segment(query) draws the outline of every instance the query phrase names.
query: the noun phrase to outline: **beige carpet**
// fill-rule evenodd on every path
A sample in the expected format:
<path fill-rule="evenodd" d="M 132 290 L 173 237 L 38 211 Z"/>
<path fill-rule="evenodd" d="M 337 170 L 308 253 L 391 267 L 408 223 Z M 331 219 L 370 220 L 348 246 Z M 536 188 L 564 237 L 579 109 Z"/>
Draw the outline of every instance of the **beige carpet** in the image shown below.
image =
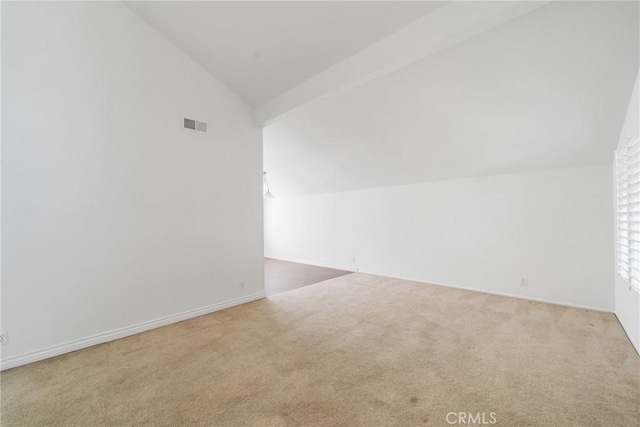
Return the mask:
<path fill-rule="evenodd" d="M 490 422 L 492 411 L 499 426 L 640 426 L 640 357 L 636 354 L 613 315 L 355 273 L 273 297 L 2 373 L 2 426 L 187 425 L 244 426 L 446 426 L 449 412 L 485 413 L 485 422 Z"/>

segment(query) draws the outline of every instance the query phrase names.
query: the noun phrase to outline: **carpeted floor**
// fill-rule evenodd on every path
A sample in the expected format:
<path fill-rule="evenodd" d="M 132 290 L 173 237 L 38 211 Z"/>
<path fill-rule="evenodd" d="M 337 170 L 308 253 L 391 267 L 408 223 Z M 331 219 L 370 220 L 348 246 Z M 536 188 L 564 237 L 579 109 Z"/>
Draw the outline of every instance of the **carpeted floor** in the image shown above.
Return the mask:
<path fill-rule="evenodd" d="M 15 369 L 2 373 L 2 426 L 189 425 L 242 426 L 446 426 L 462 412 L 466 420 L 484 413 L 486 424 L 495 419 L 498 426 L 640 426 L 640 360 L 613 315 L 355 273 L 159 329 Z"/>

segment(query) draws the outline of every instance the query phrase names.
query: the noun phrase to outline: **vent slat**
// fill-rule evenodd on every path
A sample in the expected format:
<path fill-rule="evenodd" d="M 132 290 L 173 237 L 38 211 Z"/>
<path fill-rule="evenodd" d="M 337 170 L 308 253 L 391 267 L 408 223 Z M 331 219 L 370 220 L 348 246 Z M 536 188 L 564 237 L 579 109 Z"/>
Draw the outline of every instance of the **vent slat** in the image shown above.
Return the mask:
<path fill-rule="evenodd" d="M 206 133 L 207 131 L 207 123 L 198 121 L 192 119 L 184 118 L 184 128 L 187 129 L 201 132 Z"/>

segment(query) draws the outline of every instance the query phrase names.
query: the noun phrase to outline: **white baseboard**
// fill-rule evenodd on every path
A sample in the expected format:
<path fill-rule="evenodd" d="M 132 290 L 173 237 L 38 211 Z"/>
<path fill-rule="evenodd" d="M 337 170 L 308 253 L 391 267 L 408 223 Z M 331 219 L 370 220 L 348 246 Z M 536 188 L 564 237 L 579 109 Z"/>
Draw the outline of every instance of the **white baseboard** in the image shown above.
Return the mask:
<path fill-rule="evenodd" d="M 7 358 L 0 361 L 0 370 L 5 370 L 67 353 L 140 333 L 171 324 L 218 311 L 260 299 L 265 298 L 265 292 L 258 293 L 211 305 L 145 322 L 111 331 L 98 334 L 92 336 L 20 355 Z"/>
<path fill-rule="evenodd" d="M 415 278 L 384 274 L 370 271 L 366 271 L 353 267 L 343 267 L 335 265 L 323 265 L 313 261 L 298 259 L 294 259 L 272 258 L 286 261 L 300 263 L 334 269 L 339 269 L 348 271 L 352 271 L 380 276 L 429 284 L 484 293 L 544 303 L 571 307 L 609 313 L 613 313 L 614 310 L 591 306 L 576 304 L 565 302 L 547 299 L 531 297 L 502 292 L 491 291 L 483 289 L 439 283 L 426 280 L 422 278 Z"/>
<path fill-rule="evenodd" d="M 538 302 L 571 307 L 609 313 L 613 313 L 614 310 L 591 306 L 576 304 L 565 302 L 547 299 L 531 297 L 502 292 L 493 291 L 477 288 L 467 287 L 440 283 L 419 278 L 415 278 L 384 274 L 371 271 L 364 271 L 353 266 L 349 267 L 344 267 L 336 265 L 324 265 L 314 261 L 299 259 L 290 259 L 278 258 L 272 257 L 274 259 L 334 269 L 358 272 L 366 274 L 370 274 L 379 276 L 424 283 L 453 288 L 478 292 Z"/>
<path fill-rule="evenodd" d="M 613 310 L 585 305 L 576 304 L 559 301 L 513 294 L 503 292 L 491 291 L 483 289 L 446 284 L 420 279 L 387 275 L 373 272 L 366 272 L 361 270 L 358 272 L 365 274 L 370 274 L 378 276 L 423 283 L 452 288 L 465 290 L 501 296 L 508 297 L 537 302 L 583 309 L 614 314 Z"/>

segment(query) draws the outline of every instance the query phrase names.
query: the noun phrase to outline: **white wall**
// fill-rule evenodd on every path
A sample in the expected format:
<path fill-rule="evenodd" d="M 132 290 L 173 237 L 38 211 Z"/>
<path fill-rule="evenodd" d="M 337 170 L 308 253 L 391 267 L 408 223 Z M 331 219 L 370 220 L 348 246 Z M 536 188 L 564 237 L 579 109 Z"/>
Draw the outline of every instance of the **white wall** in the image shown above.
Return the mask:
<path fill-rule="evenodd" d="M 251 123 L 251 111 L 244 102 L 119 2 L 19 3 L 2 4 L 2 124 L 2 236 L 2 330 L 9 332 L 9 344 L 2 347 L 3 368 L 109 339 L 264 295 L 261 180 L 262 174 L 261 130 Z M 203 135 L 181 129 L 184 116 L 209 123 L 209 132 Z M 242 290 L 237 282 L 247 283 Z"/>
<path fill-rule="evenodd" d="M 353 89 L 347 89 L 307 104 L 285 115 L 264 129 L 264 162 L 273 194 L 278 197 L 339 192 L 462 178 L 603 164 L 609 162 L 617 141 L 637 72 L 640 50 L 639 2 L 579 2 L 552 2 L 531 12 L 390 74 Z"/>
<path fill-rule="evenodd" d="M 610 311 L 615 307 L 612 285 L 613 234 L 611 200 L 611 166 L 587 167 L 544 171 L 389 187 L 358 191 L 266 200 L 265 206 L 265 254 L 269 257 L 410 279 Z M 522 276 L 528 277 L 528 287 L 520 286 Z"/>
<path fill-rule="evenodd" d="M 630 290 L 627 282 L 616 274 L 615 279 L 615 313 L 637 351 L 640 353 L 640 294 Z M 621 133 L 618 146 L 625 144 L 629 138 L 636 139 L 640 138 L 640 74 L 639 72 L 633 91 L 629 105 L 627 114 L 623 129 Z M 614 198 L 614 209 L 616 201 Z M 617 223 L 614 224 L 617 230 Z M 613 238 L 617 238 L 617 233 Z"/>
<path fill-rule="evenodd" d="M 356 240 L 357 212 L 358 192 L 344 192 L 321 195 L 285 198 L 265 199 L 264 211 L 265 255 L 267 257 L 348 270 L 355 270 Z"/>

